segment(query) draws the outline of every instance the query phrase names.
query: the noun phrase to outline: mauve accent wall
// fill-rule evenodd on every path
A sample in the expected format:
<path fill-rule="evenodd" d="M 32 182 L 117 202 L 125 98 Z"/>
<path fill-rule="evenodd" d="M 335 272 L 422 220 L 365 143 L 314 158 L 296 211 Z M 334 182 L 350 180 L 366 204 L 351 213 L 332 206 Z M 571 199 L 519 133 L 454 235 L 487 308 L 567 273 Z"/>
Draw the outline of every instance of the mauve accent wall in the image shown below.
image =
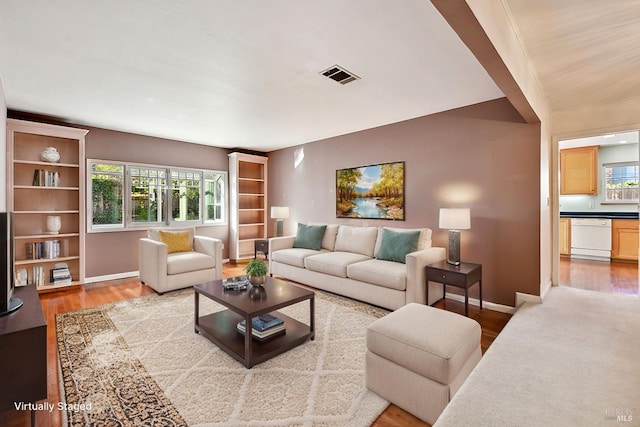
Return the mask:
<path fill-rule="evenodd" d="M 540 124 L 526 124 L 505 98 L 277 151 L 269 153 L 269 206 L 290 206 L 291 218 L 285 221 L 285 233 L 295 234 L 297 222 L 314 222 L 377 226 L 428 227 L 433 230 L 433 245 L 447 247 L 448 231 L 438 229 L 438 216 L 440 207 L 469 207 L 471 211 L 471 229 L 462 231 L 462 257 L 464 261 L 483 263 L 483 300 L 514 307 L 516 291 L 539 296 L 540 289 Z M 335 171 L 339 169 L 395 161 L 406 161 L 406 221 L 337 219 L 335 213 Z M 294 169 L 294 152 L 300 148 L 304 148 L 304 161 Z M 269 221 L 269 235 L 274 235 L 274 223 Z M 471 297 L 477 297 L 477 285 L 470 290 Z"/>
<path fill-rule="evenodd" d="M 194 168 L 228 171 L 228 150 L 201 145 L 89 127 L 84 128 L 90 130 L 86 137 L 86 159 L 112 160 Z M 146 230 L 134 231 L 87 233 L 85 242 L 86 252 L 85 265 L 87 278 L 138 271 L 138 239 L 146 236 Z M 216 226 L 198 227 L 197 234 L 220 238 L 228 248 L 228 225 Z M 223 258 L 229 257 L 225 248 Z"/>

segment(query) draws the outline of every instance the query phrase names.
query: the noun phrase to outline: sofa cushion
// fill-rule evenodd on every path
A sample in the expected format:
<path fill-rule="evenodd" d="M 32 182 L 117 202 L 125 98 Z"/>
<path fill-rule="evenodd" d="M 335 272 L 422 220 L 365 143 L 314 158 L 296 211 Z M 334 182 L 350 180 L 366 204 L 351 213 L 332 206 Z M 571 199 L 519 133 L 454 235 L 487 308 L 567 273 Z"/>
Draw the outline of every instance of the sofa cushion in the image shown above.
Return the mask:
<path fill-rule="evenodd" d="M 420 235 L 418 241 L 417 250 L 423 250 L 428 248 L 432 246 L 432 230 L 428 228 L 420 228 L 406 229 L 394 227 L 379 227 L 378 232 L 374 255 L 377 257 L 380 247 L 382 241 L 382 237 L 384 230 L 389 230 L 397 232 L 403 232 L 420 231 Z"/>
<path fill-rule="evenodd" d="M 368 256 L 350 252 L 327 252 L 322 254 L 309 256 L 304 259 L 304 267 L 309 270 L 344 278 L 347 278 L 347 266 L 354 263 L 370 259 Z"/>
<path fill-rule="evenodd" d="M 322 241 L 322 248 L 332 251 L 335 249 L 335 243 L 339 227 L 339 225 L 335 224 L 327 224 Z M 309 225 L 324 225 L 322 224 L 309 223 Z"/>
<path fill-rule="evenodd" d="M 297 232 L 293 246 L 295 248 L 302 248 L 316 250 L 320 250 L 322 246 L 322 240 L 326 229 L 326 225 L 307 225 L 298 223 Z"/>
<path fill-rule="evenodd" d="M 420 231 L 412 231 L 398 232 L 387 229 L 383 230 L 382 241 L 378 252 L 377 259 L 405 263 L 405 258 L 407 254 L 416 251 Z"/>
<path fill-rule="evenodd" d="M 378 231 L 377 227 L 369 227 L 347 226 L 341 225 L 338 230 L 334 251 L 349 252 L 365 255 L 369 257 L 373 257 Z"/>
<path fill-rule="evenodd" d="M 405 264 L 395 262 L 373 259 L 352 264 L 347 267 L 347 274 L 348 278 L 389 288 L 402 291 L 406 290 L 406 277 L 407 269 Z"/>
<path fill-rule="evenodd" d="M 167 257 L 167 274 L 171 275 L 194 271 L 207 269 L 215 267 L 215 258 L 211 256 L 198 252 L 193 251 L 189 252 L 180 252 L 169 254 Z"/>
<path fill-rule="evenodd" d="M 167 247 L 167 253 L 169 254 L 177 252 L 187 252 L 193 250 L 192 243 L 192 239 L 191 239 L 188 231 L 170 231 L 160 230 L 159 233 L 160 239 Z"/>
<path fill-rule="evenodd" d="M 272 252 L 271 257 L 272 261 L 280 262 L 281 263 L 298 267 L 303 268 L 305 267 L 304 263 L 304 259 L 309 256 L 313 255 L 317 255 L 324 252 L 328 252 L 326 250 L 320 251 L 302 248 L 291 248 L 287 249 L 282 249 Z"/>

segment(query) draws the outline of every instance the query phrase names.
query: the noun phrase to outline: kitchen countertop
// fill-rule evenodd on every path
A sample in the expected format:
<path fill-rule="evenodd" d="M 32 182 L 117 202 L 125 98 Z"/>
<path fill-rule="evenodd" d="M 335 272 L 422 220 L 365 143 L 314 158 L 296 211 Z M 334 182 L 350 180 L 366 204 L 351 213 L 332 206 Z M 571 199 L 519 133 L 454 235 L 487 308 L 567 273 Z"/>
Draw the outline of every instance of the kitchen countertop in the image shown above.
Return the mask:
<path fill-rule="evenodd" d="M 588 212 L 560 212 L 560 218 L 599 218 L 622 219 L 639 219 L 639 215 L 638 212 L 595 212 L 592 211 Z"/>

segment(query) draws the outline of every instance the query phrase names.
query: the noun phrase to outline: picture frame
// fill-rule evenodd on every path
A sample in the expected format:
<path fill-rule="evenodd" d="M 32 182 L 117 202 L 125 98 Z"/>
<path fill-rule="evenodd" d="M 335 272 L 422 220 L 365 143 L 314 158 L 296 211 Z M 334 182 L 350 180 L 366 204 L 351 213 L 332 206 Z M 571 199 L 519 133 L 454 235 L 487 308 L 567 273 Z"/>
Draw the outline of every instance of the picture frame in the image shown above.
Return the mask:
<path fill-rule="evenodd" d="M 376 164 L 336 170 L 336 218 L 350 218 L 373 219 L 405 221 L 405 161 Z"/>

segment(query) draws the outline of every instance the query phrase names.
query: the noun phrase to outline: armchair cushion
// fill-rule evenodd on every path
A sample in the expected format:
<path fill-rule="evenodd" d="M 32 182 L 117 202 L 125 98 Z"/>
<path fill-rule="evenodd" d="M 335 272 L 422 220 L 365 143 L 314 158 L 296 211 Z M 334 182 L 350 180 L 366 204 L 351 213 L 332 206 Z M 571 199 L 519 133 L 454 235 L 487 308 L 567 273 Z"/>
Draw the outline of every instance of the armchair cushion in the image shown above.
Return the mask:
<path fill-rule="evenodd" d="M 169 254 L 167 257 L 167 274 L 171 275 L 183 273 L 192 271 L 203 270 L 215 267 L 215 258 L 199 252 L 192 251 L 190 252 L 182 252 Z"/>
<path fill-rule="evenodd" d="M 160 230 L 159 235 L 162 242 L 167 245 L 167 252 L 170 254 L 178 252 L 189 252 L 193 250 L 190 235 L 188 231 L 168 231 Z"/>

